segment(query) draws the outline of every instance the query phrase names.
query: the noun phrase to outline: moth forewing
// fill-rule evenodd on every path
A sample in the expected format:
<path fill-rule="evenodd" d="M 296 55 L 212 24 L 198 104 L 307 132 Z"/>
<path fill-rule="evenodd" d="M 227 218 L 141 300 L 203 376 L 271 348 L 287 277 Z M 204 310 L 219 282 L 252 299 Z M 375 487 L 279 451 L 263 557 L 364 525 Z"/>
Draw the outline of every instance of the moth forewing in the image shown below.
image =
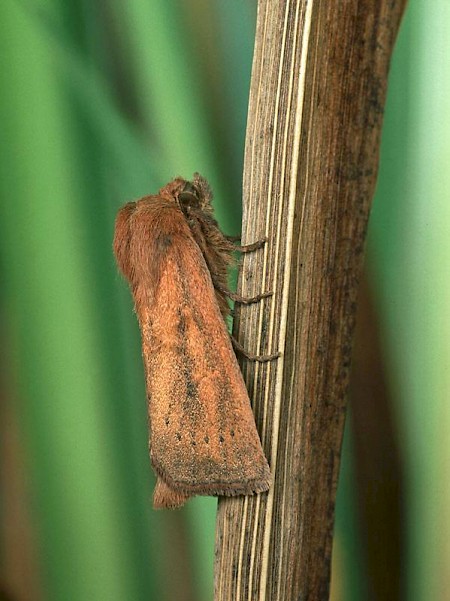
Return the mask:
<path fill-rule="evenodd" d="M 220 234 L 197 231 L 195 236 L 186 215 L 177 202 L 177 197 L 187 183 L 178 178 L 169 184 L 156 196 L 149 196 L 137 202 L 133 210 L 127 209 L 126 220 L 121 212 L 117 220 L 115 250 L 119 265 L 130 283 L 141 330 L 148 399 L 151 461 L 158 476 L 154 499 L 154 507 L 177 507 L 191 495 L 239 495 L 265 491 L 269 488 L 270 473 L 257 431 L 247 391 L 232 347 L 211 276 L 211 257 L 217 256 L 217 271 L 223 279 L 226 243 L 217 249 L 211 247 L 212 241 Z M 127 262 L 120 254 L 125 247 L 129 254 Z M 196 208 L 196 218 L 202 228 L 201 215 Z M 215 223 L 207 214 L 208 226 Z M 190 189 L 184 198 L 189 201 Z"/>

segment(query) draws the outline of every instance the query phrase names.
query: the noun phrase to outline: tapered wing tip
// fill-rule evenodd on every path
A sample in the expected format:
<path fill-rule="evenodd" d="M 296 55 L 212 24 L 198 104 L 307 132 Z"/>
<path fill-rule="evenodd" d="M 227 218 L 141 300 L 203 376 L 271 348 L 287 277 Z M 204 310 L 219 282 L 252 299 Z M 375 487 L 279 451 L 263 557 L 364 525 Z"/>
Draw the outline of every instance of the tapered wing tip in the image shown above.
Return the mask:
<path fill-rule="evenodd" d="M 180 508 L 189 499 L 191 495 L 174 489 L 171 487 L 158 476 L 156 483 L 153 496 L 153 505 L 154 509 L 173 509 Z"/>
<path fill-rule="evenodd" d="M 196 495 L 205 496 L 224 496 L 228 497 L 245 496 L 263 493 L 268 491 L 271 485 L 271 478 L 269 471 L 263 479 L 251 481 L 228 484 L 221 484 L 215 483 L 192 486 L 188 490 L 170 485 L 158 475 L 153 497 L 153 505 L 154 509 L 174 509 L 182 507 L 189 498 Z"/>

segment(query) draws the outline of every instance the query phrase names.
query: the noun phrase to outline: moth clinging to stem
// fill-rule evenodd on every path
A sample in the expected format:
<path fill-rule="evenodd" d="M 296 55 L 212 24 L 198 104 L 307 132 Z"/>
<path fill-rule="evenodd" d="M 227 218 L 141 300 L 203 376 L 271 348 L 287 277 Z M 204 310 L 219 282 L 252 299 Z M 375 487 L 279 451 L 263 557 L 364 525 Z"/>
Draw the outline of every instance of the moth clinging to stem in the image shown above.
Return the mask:
<path fill-rule="evenodd" d="M 157 477 L 153 501 L 156 508 L 181 506 L 192 495 L 235 495 L 259 493 L 269 489 L 270 472 L 256 428 L 248 394 L 234 352 L 225 321 L 230 312 L 227 296 L 239 302 L 256 302 L 268 294 L 246 299 L 227 291 L 227 272 L 235 246 L 220 230 L 212 214 L 211 192 L 206 180 L 196 173 L 191 182 L 178 177 L 160 189 L 158 193 L 127 204 L 119 210 L 115 225 L 114 250 L 118 266 L 130 285 L 142 336 L 142 348 L 146 379 L 150 436 L 150 458 Z M 257 250 L 263 244 L 258 243 L 239 249 L 245 251 Z"/>

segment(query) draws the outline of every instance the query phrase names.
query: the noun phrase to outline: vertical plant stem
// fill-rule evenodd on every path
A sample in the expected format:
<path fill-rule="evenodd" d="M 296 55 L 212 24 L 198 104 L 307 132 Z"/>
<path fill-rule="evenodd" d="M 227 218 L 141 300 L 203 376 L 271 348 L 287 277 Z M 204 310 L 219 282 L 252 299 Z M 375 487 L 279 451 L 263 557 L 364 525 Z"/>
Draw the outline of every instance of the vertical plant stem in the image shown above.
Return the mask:
<path fill-rule="evenodd" d="M 249 351 L 264 354 L 281 351 L 283 356 L 275 362 L 261 364 L 244 362 L 243 369 L 261 436 L 274 478 L 269 494 L 220 500 L 217 524 L 215 578 L 217 600 L 315 600 L 328 598 L 335 495 L 338 475 L 358 285 L 362 264 L 366 226 L 376 179 L 381 126 L 390 58 L 405 0 L 351 0 L 334 4 L 321 0 L 259 0 L 245 157 L 243 238 L 244 244 L 268 236 L 265 249 L 244 257 L 239 289 L 245 296 L 272 289 L 274 296 L 256 305 L 238 309 L 234 334 Z"/>

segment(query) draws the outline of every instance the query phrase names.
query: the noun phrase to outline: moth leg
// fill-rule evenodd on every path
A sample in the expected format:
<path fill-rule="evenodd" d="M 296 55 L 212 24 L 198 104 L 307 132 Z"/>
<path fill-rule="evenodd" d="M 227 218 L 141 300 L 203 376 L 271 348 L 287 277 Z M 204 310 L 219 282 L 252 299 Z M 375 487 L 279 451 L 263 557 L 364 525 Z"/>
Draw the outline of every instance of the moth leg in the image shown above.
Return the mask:
<path fill-rule="evenodd" d="M 250 360 L 259 362 L 263 363 L 264 362 L 268 362 L 276 359 L 280 357 L 281 353 L 277 353 L 268 355 L 256 355 L 249 352 L 232 336 L 231 337 L 232 344 L 236 352 L 240 353 L 245 357 Z"/>
<path fill-rule="evenodd" d="M 267 237 L 264 238 L 254 243 L 246 245 L 235 245 L 233 248 L 234 250 L 242 253 L 253 252 L 262 248 L 263 248 L 267 241 Z M 234 243 L 236 242 L 240 242 L 241 238 L 240 236 L 226 236 L 226 239 L 230 242 Z"/>
<path fill-rule="evenodd" d="M 273 294 L 273 292 L 262 293 L 256 296 L 252 297 L 244 297 L 227 289 L 223 287 L 216 283 L 215 287 L 217 291 L 224 295 L 228 297 L 235 302 L 247 305 L 248 304 L 252 304 L 260 301 L 261 299 L 271 297 Z"/>
<path fill-rule="evenodd" d="M 266 237 L 254 243 L 246 245 L 237 245 L 233 248 L 237 251 L 243 253 L 253 252 L 262 248 L 263 248 L 267 241 Z"/>

